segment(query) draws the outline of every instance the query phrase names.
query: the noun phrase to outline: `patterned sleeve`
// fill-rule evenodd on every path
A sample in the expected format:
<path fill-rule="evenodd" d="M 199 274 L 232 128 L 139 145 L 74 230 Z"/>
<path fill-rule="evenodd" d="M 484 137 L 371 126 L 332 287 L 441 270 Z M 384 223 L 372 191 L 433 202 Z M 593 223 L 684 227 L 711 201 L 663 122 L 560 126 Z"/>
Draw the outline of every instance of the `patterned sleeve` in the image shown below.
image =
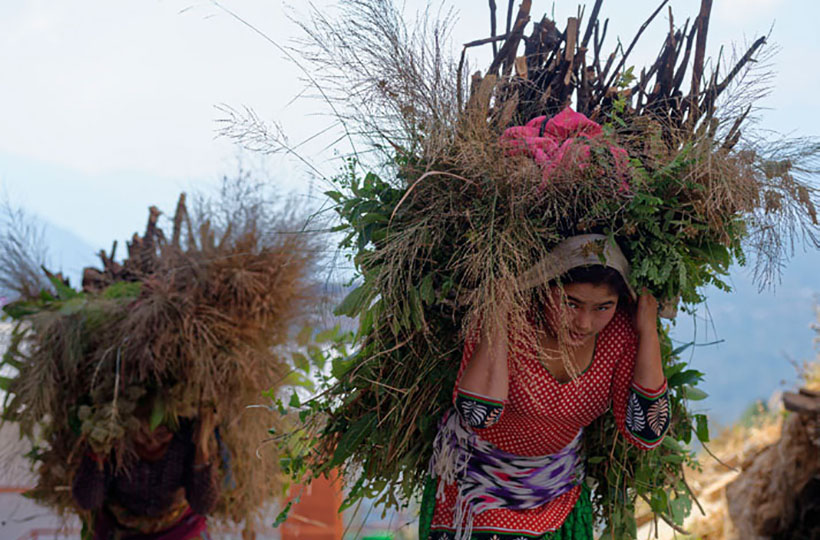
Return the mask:
<path fill-rule="evenodd" d="M 669 425 L 670 419 L 669 409 L 668 390 L 666 380 L 658 390 L 649 390 L 633 381 L 626 410 L 625 425 L 629 432 L 647 448 L 654 448 L 660 445 Z"/>
<path fill-rule="evenodd" d="M 455 403 L 456 410 L 460 415 L 471 427 L 481 429 L 489 427 L 496 423 L 500 417 L 504 407 L 504 402 L 496 399 L 476 393 L 457 388 Z"/>
<path fill-rule="evenodd" d="M 468 425 L 476 429 L 483 429 L 491 426 L 499 420 L 504 410 L 504 402 L 496 399 L 473 392 L 466 391 L 460 388 L 460 382 L 466 366 L 472 356 L 477 345 L 479 331 L 477 327 L 468 337 L 466 341 L 459 371 L 453 393 L 453 403 L 456 410 Z"/>
<path fill-rule="evenodd" d="M 633 334 L 624 347 L 622 355 L 616 367 L 612 382 L 611 395 L 613 411 L 618 429 L 626 437 L 629 442 L 641 449 L 650 450 L 660 445 L 668 427 L 670 419 L 667 387 L 666 380 L 658 390 L 647 389 L 633 382 L 634 369 L 637 350 L 637 337 Z"/>

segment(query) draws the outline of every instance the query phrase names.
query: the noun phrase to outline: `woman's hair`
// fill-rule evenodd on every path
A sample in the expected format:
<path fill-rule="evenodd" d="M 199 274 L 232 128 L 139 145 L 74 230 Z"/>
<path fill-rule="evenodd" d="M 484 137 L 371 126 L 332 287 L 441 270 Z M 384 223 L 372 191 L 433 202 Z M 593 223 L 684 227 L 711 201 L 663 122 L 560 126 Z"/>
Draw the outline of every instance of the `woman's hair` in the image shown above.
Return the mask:
<path fill-rule="evenodd" d="M 628 288 L 621 274 L 615 269 L 602 265 L 587 265 L 573 268 L 564 274 L 550 281 L 545 289 L 533 289 L 532 307 L 535 313 L 543 313 L 547 303 L 545 292 L 557 285 L 567 285 L 577 283 L 583 283 L 609 286 L 618 296 L 618 308 L 631 314 L 634 310 L 634 303 Z"/>
<path fill-rule="evenodd" d="M 592 265 L 590 266 L 581 266 L 573 268 L 555 280 L 550 282 L 550 286 L 555 285 L 558 281 L 562 285 L 567 285 L 575 283 L 582 283 L 598 285 L 608 285 L 617 295 L 619 299 L 619 307 L 628 308 L 632 303 L 632 298 L 628 288 L 620 272 L 610 267 L 599 265 Z"/>

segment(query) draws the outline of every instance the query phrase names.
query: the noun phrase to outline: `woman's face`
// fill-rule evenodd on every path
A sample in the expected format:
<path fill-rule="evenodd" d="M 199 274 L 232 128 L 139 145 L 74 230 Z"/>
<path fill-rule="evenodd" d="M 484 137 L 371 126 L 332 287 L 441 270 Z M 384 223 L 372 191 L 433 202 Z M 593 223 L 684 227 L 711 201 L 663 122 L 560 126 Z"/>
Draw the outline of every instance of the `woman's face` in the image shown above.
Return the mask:
<path fill-rule="evenodd" d="M 590 342 L 612 319 L 616 312 L 618 300 L 618 294 L 608 284 L 572 283 L 562 287 L 554 286 L 550 288 L 551 302 L 547 309 L 547 320 L 554 331 L 563 325 L 567 333 L 566 344 L 571 347 L 580 347 Z"/>
<path fill-rule="evenodd" d="M 163 455 L 174 434 L 167 426 L 161 425 L 151 430 L 148 420 L 140 419 L 140 429 L 133 434 L 133 438 L 137 452 L 142 459 L 152 460 L 157 459 Z"/>

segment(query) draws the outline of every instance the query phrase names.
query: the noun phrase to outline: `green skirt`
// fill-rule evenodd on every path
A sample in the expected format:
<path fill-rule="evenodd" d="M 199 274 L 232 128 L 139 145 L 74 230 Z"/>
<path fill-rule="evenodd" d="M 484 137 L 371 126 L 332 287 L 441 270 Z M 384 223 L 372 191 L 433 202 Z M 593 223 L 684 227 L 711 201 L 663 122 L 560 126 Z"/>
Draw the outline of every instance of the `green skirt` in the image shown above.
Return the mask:
<path fill-rule="evenodd" d="M 549 531 L 536 539 L 540 540 L 593 540 L 593 518 L 590 491 L 586 484 L 582 484 L 581 492 L 577 502 L 561 527 L 554 531 Z M 435 495 L 437 483 L 435 478 L 430 477 L 425 484 L 419 518 L 419 540 L 439 540 L 439 536 L 431 537 L 430 529 L 435 508 Z M 472 540 L 482 540 L 494 538 L 501 540 L 509 535 L 496 533 L 478 533 L 471 536 Z M 509 534 L 510 539 L 515 537 L 520 538 L 520 534 Z M 445 533 L 442 538 L 450 536 Z"/>

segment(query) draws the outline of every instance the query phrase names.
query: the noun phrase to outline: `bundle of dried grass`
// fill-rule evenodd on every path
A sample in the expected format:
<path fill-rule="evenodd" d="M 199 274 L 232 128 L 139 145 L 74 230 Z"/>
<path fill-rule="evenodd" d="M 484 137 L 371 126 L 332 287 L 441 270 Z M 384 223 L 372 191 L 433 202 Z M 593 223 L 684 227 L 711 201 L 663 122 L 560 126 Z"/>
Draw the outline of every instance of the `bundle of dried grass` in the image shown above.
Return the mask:
<path fill-rule="evenodd" d="M 248 406 L 270 401 L 261 395 L 267 390 L 275 394 L 286 382 L 290 369 L 285 351 L 291 331 L 305 323 L 318 297 L 311 278 L 316 260 L 315 238 L 299 232 L 298 214 L 267 201 L 262 190 L 245 176 L 239 181 L 225 181 L 220 198 L 200 198 L 190 214 L 182 194 L 173 217 L 170 237 L 159 226 L 160 211 L 152 206 L 145 234 L 131 239 L 125 261 L 115 262 L 116 243 L 110 254 L 101 251 L 102 268 L 85 268 L 82 291 L 75 291 L 61 277 L 48 274 L 53 286 L 5 306 L 4 311 L 18 322 L 2 364 L 14 368 L 15 376 L 4 380 L 7 397 L 2 417 L 19 425 L 22 434 L 32 442 L 30 456 L 37 467 L 38 483 L 31 496 L 60 512 L 79 512 L 67 489 L 87 445 L 101 455 L 111 455 L 121 466 L 134 456 L 130 433 L 139 425 L 134 412 L 143 396 L 154 396 L 151 423 L 195 416 L 202 405 L 215 406 L 220 419 L 218 426 L 222 496 L 214 515 L 219 519 L 252 524 L 264 504 L 281 495 L 282 485 L 274 446 L 259 447 L 272 423 L 266 409 Z"/>
<path fill-rule="evenodd" d="M 618 242 L 633 265 L 632 283 L 673 304 L 679 296 L 688 307 L 702 301 L 701 287 L 710 284 L 729 289 L 723 278 L 733 262 L 745 263 L 746 252 L 756 253 L 761 284 L 770 282 L 798 239 L 818 247 L 817 191 L 806 179 L 816 171 L 820 145 L 812 141 L 768 141 L 756 138 L 749 122 L 755 98 L 769 81 L 762 37 L 728 67 L 717 61 L 709 71 L 704 54 L 712 1 L 704 0 L 695 21 L 670 30 L 654 63 L 642 70 L 628 68 L 627 60 L 645 28 L 667 5 L 663 0 L 624 50 L 619 46 L 608 56 L 603 47 L 607 24 L 598 21 L 602 0 L 596 1 L 586 22 L 581 11 L 561 29 L 545 16 L 528 29 L 532 1 L 522 0 L 516 15 L 510 0 L 505 33 L 496 32 L 495 2 L 491 2 L 491 36 L 463 46 L 493 45 L 491 66 L 467 79 L 466 54 L 451 59 L 445 51 L 450 15 L 437 21 L 425 14 L 409 26 L 390 0 L 346 0 L 338 17 L 319 12 L 305 25 L 307 74 L 331 105 L 354 146 L 363 138 L 381 159 L 369 166 L 355 157 L 333 181 L 332 197 L 346 235 L 340 246 L 351 251 L 361 282 L 336 311 L 359 319 L 358 352 L 333 372 L 340 379 L 310 405 L 317 437 L 308 444 L 307 465 L 315 474 L 341 464 L 352 486 L 350 499 L 373 495 L 394 506 L 417 493 L 425 475 L 436 423 L 448 406 L 465 333 L 479 320 L 492 325 L 500 312 L 523 318 L 532 293 L 509 286 L 544 259 L 563 236 L 599 232 Z M 703 374 L 685 368 L 664 338 L 664 364 L 672 393 L 673 425 L 663 447 L 643 455 L 625 445 L 608 415 L 587 432 L 590 477 L 596 481 L 595 510 L 616 538 L 634 533 L 633 505 L 638 496 L 647 499 L 655 512 L 679 525 L 693 503 L 681 472 L 692 455 L 680 445 L 706 433 L 706 418 L 688 414 L 687 400 L 703 397 L 694 386 Z M 543 128 L 569 105 L 602 127 L 595 137 L 575 129 L 560 141 L 562 158 L 539 163 L 536 151 L 504 143 L 508 130 L 536 119 L 531 129 Z M 235 112 L 225 132 L 259 149 L 294 151 L 254 117 Z M 614 148 L 626 151 L 630 161 L 625 167 Z"/>

